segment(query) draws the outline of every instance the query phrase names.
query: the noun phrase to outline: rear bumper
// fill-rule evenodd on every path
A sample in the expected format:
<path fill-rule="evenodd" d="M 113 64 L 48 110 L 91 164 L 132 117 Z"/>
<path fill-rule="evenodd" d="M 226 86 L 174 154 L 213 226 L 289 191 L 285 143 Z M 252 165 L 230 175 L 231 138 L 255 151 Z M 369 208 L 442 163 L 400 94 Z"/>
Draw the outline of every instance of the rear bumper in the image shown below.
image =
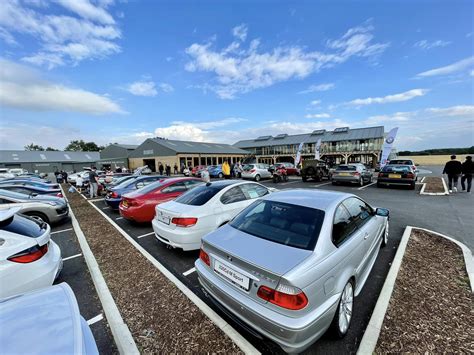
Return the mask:
<path fill-rule="evenodd" d="M 119 209 L 119 205 L 121 201 L 121 198 L 105 198 L 105 201 L 107 205 L 113 209 Z"/>
<path fill-rule="evenodd" d="M 205 265 L 198 259 L 195 264 L 199 282 L 207 294 L 230 314 L 231 318 L 236 318 L 238 323 L 242 322 L 245 326 L 277 343 L 285 352 L 292 353 L 302 352 L 323 335 L 330 325 L 338 306 L 339 294 L 331 296 L 320 308 L 296 318 L 285 316 L 270 309 L 244 296 L 235 288 L 218 277 Z"/>
<path fill-rule="evenodd" d="M 148 216 L 148 219 L 146 215 L 147 213 L 144 211 L 140 211 L 140 208 L 131 207 L 125 208 L 120 204 L 119 207 L 119 211 L 121 216 L 128 220 L 133 221 L 138 223 L 142 223 L 151 222 L 153 218 L 153 216 Z"/>
<path fill-rule="evenodd" d="M 378 184 L 389 185 L 397 185 L 412 186 L 415 184 L 415 180 L 411 179 L 398 179 L 382 178 L 378 178 L 377 181 Z"/>
<path fill-rule="evenodd" d="M 338 182 L 355 183 L 359 183 L 360 179 L 360 178 L 358 175 L 357 177 L 353 176 L 338 176 L 333 174 L 332 177 L 332 181 Z"/>
<path fill-rule="evenodd" d="M 199 229 L 185 228 L 167 229 L 162 225 L 164 224 L 156 219 L 152 219 L 152 225 L 155 236 L 159 241 L 163 243 L 171 246 L 175 248 L 180 248 L 185 251 L 192 250 L 196 250 L 200 248 L 201 242 L 201 237 L 208 233 Z"/>

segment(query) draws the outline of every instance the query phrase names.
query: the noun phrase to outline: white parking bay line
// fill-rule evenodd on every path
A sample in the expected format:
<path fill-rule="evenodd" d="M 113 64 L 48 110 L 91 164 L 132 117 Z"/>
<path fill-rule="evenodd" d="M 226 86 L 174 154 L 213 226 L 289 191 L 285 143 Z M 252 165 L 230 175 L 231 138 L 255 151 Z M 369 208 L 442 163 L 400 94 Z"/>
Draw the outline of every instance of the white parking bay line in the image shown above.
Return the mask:
<path fill-rule="evenodd" d="M 114 219 L 119 220 L 120 220 L 124 218 L 125 217 L 118 217 Z"/>
<path fill-rule="evenodd" d="M 78 254 L 64 258 L 63 257 L 63 261 L 65 261 L 75 258 L 82 256 L 82 253 L 80 253 Z"/>
<path fill-rule="evenodd" d="M 333 182 L 327 182 L 322 184 L 316 185 L 312 185 L 312 187 L 318 188 L 319 187 L 331 184 Z"/>
<path fill-rule="evenodd" d="M 192 273 L 196 271 L 195 267 L 193 267 L 193 268 L 183 273 L 184 276 L 187 276 Z"/>
<path fill-rule="evenodd" d="M 103 198 L 97 198 L 95 199 L 91 199 L 88 201 L 93 202 L 102 201 L 105 199 Z"/>
<path fill-rule="evenodd" d="M 61 230 L 49 233 L 51 234 L 51 235 L 60 233 L 69 231 L 73 230 L 73 228 L 69 228 L 67 229 Z"/>
<path fill-rule="evenodd" d="M 103 210 L 108 209 L 111 207 L 107 206 L 102 208 Z"/>
<path fill-rule="evenodd" d="M 372 185 L 376 184 L 376 182 L 372 182 L 372 183 L 366 185 L 358 188 L 357 190 L 361 190 L 366 188 Z"/>
<path fill-rule="evenodd" d="M 98 315 L 88 320 L 87 319 L 87 323 L 89 326 L 98 322 L 104 319 L 103 315 L 102 313 Z"/>
<path fill-rule="evenodd" d="M 138 236 L 137 239 L 143 238 L 144 237 L 149 236 L 154 234 L 154 232 L 152 232 L 142 235 Z"/>

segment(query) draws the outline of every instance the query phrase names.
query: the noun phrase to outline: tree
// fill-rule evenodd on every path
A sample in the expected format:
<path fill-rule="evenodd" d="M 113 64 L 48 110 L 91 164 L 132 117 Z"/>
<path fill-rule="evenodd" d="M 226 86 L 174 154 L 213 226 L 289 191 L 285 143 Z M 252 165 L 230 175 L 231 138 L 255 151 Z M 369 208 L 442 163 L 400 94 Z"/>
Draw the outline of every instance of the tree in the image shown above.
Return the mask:
<path fill-rule="evenodd" d="M 104 149 L 104 147 L 103 146 L 99 146 L 94 142 L 85 142 L 82 140 L 72 140 L 69 144 L 65 149 L 67 151 L 98 151 Z"/>
<path fill-rule="evenodd" d="M 50 147 L 48 147 L 44 150 L 49 151 L 58 151 L 60 150 Z"/>
<path fill-rule="evenodd" d="M 45 150 L 42 146 L 32 143 L 31 144 L 24 146 L 25 151 L 43 151 Z"/>

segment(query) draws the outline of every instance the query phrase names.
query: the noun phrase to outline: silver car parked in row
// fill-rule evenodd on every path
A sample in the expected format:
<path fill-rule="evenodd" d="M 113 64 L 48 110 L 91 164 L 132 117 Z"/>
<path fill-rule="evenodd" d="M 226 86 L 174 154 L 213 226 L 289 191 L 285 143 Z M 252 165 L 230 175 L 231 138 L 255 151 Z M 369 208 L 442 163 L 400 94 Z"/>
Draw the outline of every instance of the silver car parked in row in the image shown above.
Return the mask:
<path fill-rule="evenodd" d="M 331 191 L 287 190 L 266 196 L 246 208 L 229 223 L 202 239 L 200 257 L 195 264 L 199 279 L 205 293 L 225 312 L 258 333 L 272 340 L 288 352 L 301 352 L 323 335 L 331 325 L 338 337 L 343 337 L 348 331 L 353 313 L 354 297 L 360 293 L 376 260 L 380 246 L 388 242 L 388 210 L 373 208 L 355 195 Z"/>
<path fill-rule="evenodd" d="M 341 183 L 355 183 L 361 186 L 364 186 L 364 184 L 372 182 L 372 171 L 367 169 L 363 164 L 359 163 L 355 163 L 351 164 L 342 164 L 338 166 L 336 170 L 332 174 L 331 178 L 333 186 Z"/>
<path fill-rule="evenodd" d="M 256 181 L 260 181 L 262 179 L 268 179 L 272 178 L 272 174 L 268 169 L 271 167 L 267 164 L 259 163 L 257 164 L 248 164 L 243 167 L 243 172 L 242 170 L 241 177 L 244 179 L 251 179 Z"/>

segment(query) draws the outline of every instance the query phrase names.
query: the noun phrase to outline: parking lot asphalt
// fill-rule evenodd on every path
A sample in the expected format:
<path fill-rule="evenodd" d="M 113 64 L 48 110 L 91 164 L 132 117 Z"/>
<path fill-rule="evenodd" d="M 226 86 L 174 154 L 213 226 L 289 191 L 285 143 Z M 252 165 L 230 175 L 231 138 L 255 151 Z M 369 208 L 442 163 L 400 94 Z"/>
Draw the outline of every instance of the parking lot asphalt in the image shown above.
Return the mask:
<path fill-rule="evenodd" d="M 413 190 L 402 188 L 377 188 L 375 183 L 363 187 L 347 185 L 334 186 L 329 181 L 303 183 L 300 178 L 292 177 L 289 182 L 276 184 L 270 181 L 261 181 L 264 185 L 281 189 L 304 188 L 342 191 L 358 195 L 373 206 L 387 208 L 391 211 L 389 243 L 386 248 L 381 249 L 376 262 L 363 290 L 355 300 L 352 323 L 348 333 L 344 339 L 335 342 L 329 333 L 325 335 L 304 353 L 310 354 L 319 353 L 355 353 L 358 347 L 373 310 L 384 281 L 401 239 L 404 229 L 408 225 L 426 228 L 449 235 L 463 242 L 473 250 L 474 246 L 472 232 L 474 228 L 472 217 L 472 195 L 464 194 L 445 196 L 420 196 L 421 183 Z M 106 214 L 154 257 L 176 276 L 193 292 L 202 299 L 263 353 L 282 352 L 275 344 L 268 340 L 262 340 L 253 336 L 216 308 L 205 296 L 200 287 L 194 267 L 194 263 L 200 252 L 184 252 L 178 249 L 172 249 L 158 241 L 154 236 L 151 224 L 137 224 L 121 218 L 119 213 L 106 206 L 103 200 L 97 200 L 92 202 Z M 420 167 L 420 178 L 426 174 L 440 175 L 439 167 Z"/>
<path fill-rule="evenodd" d="M 67 220 L 59 225 L 52 226 L 51 231 L 51 237 L 60 247 L 63 260 L 63 268 L 55 284 L 66 282 L 73 290 L 79 306 L 80 313 L 85 320 L 90 322 L 90 327 L 93 334 L 100 354 L 117 354 L 118 352 L 99 299 L 98 297 L 83 256 L 70 220 Z"/>

